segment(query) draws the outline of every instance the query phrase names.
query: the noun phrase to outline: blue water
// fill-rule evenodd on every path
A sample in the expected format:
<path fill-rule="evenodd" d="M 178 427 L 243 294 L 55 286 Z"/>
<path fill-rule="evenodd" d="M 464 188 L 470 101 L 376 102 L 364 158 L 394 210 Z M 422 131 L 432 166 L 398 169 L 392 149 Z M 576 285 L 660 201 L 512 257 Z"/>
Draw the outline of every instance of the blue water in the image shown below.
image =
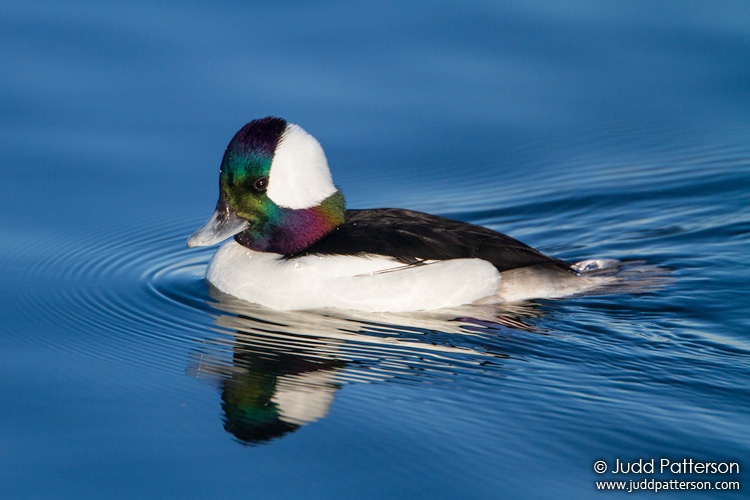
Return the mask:
<path fill-rule="evenodd" d="M 746 497 L 750 458 L 750 271 L 750 6 L 745 2 L 535 2 L 325 3 L 45 2 L 0 2 L 0 207 L 0 295 L 2 299 L 0 377 L 0 480 L 3 498 L 600 498 L 594 482 L 603 479 L 737 481 L 741 491 L 661 491 L 659 498 Z M 395 206 L 432 212 L 498 229 L 559 258 L 639 260 L 668 272 L 663 285 L 637 293 L 545 300 L 490 312 L 477 309 L 457 314 L 280 313 L 238 303 L 211 291 L 202 276 L 214 249 L 186 249 L 185 240 L 209 215 L 216 201 L 218 163 L 231 136 L 245 122 L 271 113 L 300 124 L 324 144 L 336 181 L 353 208 Z M 611 474 L 616 461 L 661 460 L 739 463 L 739 474 Z M 595 461 L 604 460 L 610 472 L 595 474 Z"/>

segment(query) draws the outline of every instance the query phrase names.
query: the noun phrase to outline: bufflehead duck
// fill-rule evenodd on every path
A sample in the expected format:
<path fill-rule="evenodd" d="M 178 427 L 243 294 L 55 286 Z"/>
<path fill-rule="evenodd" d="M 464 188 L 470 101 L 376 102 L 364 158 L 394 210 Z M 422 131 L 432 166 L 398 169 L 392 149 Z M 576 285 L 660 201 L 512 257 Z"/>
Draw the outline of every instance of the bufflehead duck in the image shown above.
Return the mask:
<path fill-rule="evenodd" d="M 292 310 L 331 308 L 368 311 L 404 311 L 431 310 L 467 304 L 521 301 L 526 299 L 561 297 L 593 286 L 589 279 L 579 275 L 580 267 L 544 254 L 508 236 L 480 226 L 414 211 L 392 208 L 345 210 L 344 195 L 334 186 L 324 151 L 317 140 L 297 125 L 273 116 L 249 122 L 234 135 L 224 154 L 220 170 L 219 199 L 212 217 L 186 241 L 189 247 L 213 245 L 234 237 L 217 251 L 205 272 L 209 282 L 224 293 L 273 309 Z"/>

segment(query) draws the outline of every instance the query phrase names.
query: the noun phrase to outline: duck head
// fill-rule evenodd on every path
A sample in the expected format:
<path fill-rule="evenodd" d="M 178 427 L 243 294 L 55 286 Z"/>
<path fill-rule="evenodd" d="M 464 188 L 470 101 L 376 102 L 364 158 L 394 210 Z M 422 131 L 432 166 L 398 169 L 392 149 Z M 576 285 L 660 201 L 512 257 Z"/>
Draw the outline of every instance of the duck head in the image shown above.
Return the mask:
<path fill-rule="evenodd" d="M 325 154 L 317 140 L 297 125 L 275 117 L 268 117 L 249 122 L 236 133 L 225 151 L 220 168 L 219 197 L 214 213 L 206 223 L 187 240 L 188 247 L 213 245 L 233 236 L 242 245 L 254 250 L 288 255 L 302 251 L 344 222 L 344 199 L 333 183 Z"/>

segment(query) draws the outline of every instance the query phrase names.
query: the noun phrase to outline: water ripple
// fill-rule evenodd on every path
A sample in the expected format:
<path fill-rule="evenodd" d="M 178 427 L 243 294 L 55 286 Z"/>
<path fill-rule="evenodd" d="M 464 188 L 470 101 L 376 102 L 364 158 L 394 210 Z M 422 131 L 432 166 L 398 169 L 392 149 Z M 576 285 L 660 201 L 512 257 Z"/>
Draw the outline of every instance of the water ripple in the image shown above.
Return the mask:
<path fill-rule="evenodd" d="M 42 311 L 47 325 L 61 333 L 36 339 L 54 349 L 178 373 L 185 371 L 186 358 L 180 356 L 200 342 L 198 353 L 204 367 L 211 358 L 218 366 L 207 371 L 220 373 L 235 349 L 263 353 L 267 358 L 290 355 L 305 362 L 338 362 L 348 367 L 337 376 L 338 383 L 399 377 L 408 380 L 448 376 L 462 367 L 486 366 L 510 356 L 487 341 L 487 336 L 510 331 L 534 331 L 534 327 L 525 320 L 539 314 L 533 307 L 509 309 L 473 307 L 434 314 L 345 316 L 332 313 L 279 313 L 236 301 L 209 289 L 203 275 L 213 249 L 189 250 L 183 241 L 196 221 L 172 221 L 168 224 L 136 219 L 123 226 L 88 227 L 85 233 L 43 239 L 13 253 L 29 261 L 23 278 L 27 284 L 14 299 L 19 309 Z M 183 346 L 181 355 L 164 346 Z"/>
<path fill-rule="evenodd" d="M 196 309 L 206 309 L 205 301 L 193 300 L 196 291 L 187 292 L 188 288 L 199 283 L 207 258 L 204 254 L 188 253 L 183 244 L 185 224 L 170 224 L 168 233 L 159 225 L 149 225 L 146 221 L 134 220 L 125 226 L 88 228 L 85 233 L 46 238 L 9 253 L 27 262 L 23 276 L 18 278 L 24 283 L 14 300 L 21 310 L 40 311 L 40 317 L 49 327 L 60 331 L 59 335 L 46 335 L 34 340 L 44 342 L 56 349 L 154 367 L 185 363 L 164 355 L 163 350 L 153 349 L 155 343 L 163 341 L 182 342 L 190 339 L 196 328 L 193 322 L 199 316 Z"/>

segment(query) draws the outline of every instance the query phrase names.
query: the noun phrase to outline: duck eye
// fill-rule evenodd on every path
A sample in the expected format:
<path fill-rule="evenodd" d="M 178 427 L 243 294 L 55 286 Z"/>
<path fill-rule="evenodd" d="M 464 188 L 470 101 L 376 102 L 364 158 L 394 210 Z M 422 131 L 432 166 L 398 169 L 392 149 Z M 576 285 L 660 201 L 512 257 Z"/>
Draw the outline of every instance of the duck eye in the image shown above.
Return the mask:
<path fill-rule="evenodd" d="M 256 179 L 253 185 L 254 189 L 257 191 L 262 193 L 266 191 L 268 186 L 268 180 L 266 177 L 263 177 Z"/>

